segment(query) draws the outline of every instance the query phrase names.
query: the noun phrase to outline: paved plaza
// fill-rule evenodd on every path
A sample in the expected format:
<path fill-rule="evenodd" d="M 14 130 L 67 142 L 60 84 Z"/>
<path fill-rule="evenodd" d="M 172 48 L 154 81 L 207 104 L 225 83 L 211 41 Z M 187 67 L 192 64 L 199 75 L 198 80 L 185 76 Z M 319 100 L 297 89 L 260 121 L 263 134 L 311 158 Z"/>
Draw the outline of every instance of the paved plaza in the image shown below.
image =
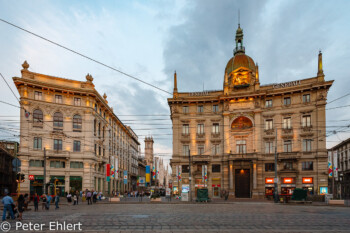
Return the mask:
<path fill-rule="evenodd" d="M 29 211 L 24 213 L 24 219 L 21 223 L 33 223 L 44 224 L 42 230 L 36 232 L 54 232 L 49 230 L 49 221 L 56 221 L 60 223 L 69 223 L 76 224 L 81 223 L 82 232 L 326 232 L 350 232 L 350 208 L 346 207 L 321 206 L 303 205 L 292 205 L 276 204 L 269 202 L 233 202 L 229 203 L 163 204 L 148 203 L 134 204 L 111 204 L 106 202 L 96 204 L 89 206 L 85 203 L 77 206 L 67 205 L 61 205 L 60 209 L 55 211 L 51 205 L 51 211 L 41 211 L 37 212 Z M 15 232 L 15 221 L 10 221 L 12 229 L 8 232 Z"/>

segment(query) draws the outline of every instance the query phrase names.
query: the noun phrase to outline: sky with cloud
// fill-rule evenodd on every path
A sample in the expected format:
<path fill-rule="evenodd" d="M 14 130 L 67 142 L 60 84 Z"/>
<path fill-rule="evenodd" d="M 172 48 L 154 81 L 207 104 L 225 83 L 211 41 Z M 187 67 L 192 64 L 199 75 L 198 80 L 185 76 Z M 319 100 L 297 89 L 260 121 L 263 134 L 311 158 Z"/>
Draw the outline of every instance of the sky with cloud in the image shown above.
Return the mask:
<path fill-rule="evenodd" d="M 200 91 L 204 89 L 222 89 L 224 70 L 227 62 L 232 56 L 235 33 L 238 21 L 238 8 L 240 12 L 240 22 L 244 32 L 244 44 L 247 52 L 259 65 L 261 84 L 283 82 L 313 77 L 317 72 L 317 56 L 320 48 L 323 53 L 323 62 L 326 79 L 335 81 L 327 96 L 330 101 L 349 93 L 350 79 L 347 67 L 350 67 L 350 17 L 349 13 L 350 1 L 261 1 L 204 0 L 190 1 L 165 1 L 159 0 L 139 1 L 21 1 L 0 0 L 0 18 L 24 28 L 168 91 L 172 92 L 174 70 L 178 75 L 178 91 Z M 172 151 L 171 124 L 167 102 L 168 94 L 136 81 L 1 22 L 0 23 L 0 72 L 18 94 L 11 78 L 20 75 L 21 65 L 25 59 L 29 62 L 31 71 L 83 81 L 87 73 L 92 74 L 96 88 L 100 93 L 107 93 L 109 103 L 124 122 L 135 130 L 142 143 L 145 135 L 153 135 L 155 142 L 155 152 L 163 155 L 167 162 Z M 0 138 L 14 140 L 19 132 L 17 123 L 19 112 L 17 108 L 0 103 Z M 327 126 L 349 126 L 350 110 L 346 107 L 327 111 Z M 0 100 L 16 105 L 17 101 L 4 82 L 0 80 Z M 341 132 L 327 137 L 327 146 L 331 148 L 335 143 L 350 137 L 349 132 Z M 349 105 L 350 95 L 330 104 L 327 108 Z"/>

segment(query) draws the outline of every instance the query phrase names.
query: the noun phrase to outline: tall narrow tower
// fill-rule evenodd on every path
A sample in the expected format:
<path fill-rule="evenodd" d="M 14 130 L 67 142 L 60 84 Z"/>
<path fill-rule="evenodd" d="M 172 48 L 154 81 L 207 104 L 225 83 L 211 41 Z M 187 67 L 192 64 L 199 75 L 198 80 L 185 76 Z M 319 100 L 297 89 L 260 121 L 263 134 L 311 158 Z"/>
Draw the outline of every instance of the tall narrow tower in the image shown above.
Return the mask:
<path fill-rule="evenodd" d="M 151 137 L 146 137 L 144 141 L 145 143 L 145 155 L 146 165 L 150 165 L 152 168 L 153 162 L 153 156 L 154 158 L 153 150 L 153 146 L 154 142 L 152 137 L 150 136 Z"/>

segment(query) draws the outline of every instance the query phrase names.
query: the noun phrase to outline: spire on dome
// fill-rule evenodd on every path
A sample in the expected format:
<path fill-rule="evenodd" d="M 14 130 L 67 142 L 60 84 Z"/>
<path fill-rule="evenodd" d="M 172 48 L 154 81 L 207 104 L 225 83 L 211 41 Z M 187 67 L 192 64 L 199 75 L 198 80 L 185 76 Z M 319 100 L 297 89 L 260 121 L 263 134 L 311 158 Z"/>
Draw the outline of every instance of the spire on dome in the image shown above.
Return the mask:
<path fill-rule="evenodd" d="M 240 24 L 238 24 L 238 29 L 236 31 L 236 38 L 235 36 L 236 47 L 234 51 L 234 55 L 238 53 L 245 53 L 245 47 L 243 45 L 243 30 L 240 26 Z"/>

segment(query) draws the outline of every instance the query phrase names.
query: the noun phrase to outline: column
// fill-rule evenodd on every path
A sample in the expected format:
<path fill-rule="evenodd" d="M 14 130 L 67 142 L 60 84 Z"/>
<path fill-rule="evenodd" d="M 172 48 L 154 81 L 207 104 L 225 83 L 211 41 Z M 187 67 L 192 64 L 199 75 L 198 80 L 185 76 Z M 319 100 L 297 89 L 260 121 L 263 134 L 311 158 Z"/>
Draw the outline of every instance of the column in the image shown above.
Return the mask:
<path fill-rule="evenodd" d="M 253 189 L 256 189 L 257 187 L 257 174 L 256 167 L 257 165 L 254 161 L 253 166 Z"/>
<path fill-rule="evenodd" d="M 229 182 L 229 189 L 232 190 L 233 188 L 233 161 L 229 161 L 229 179 L 230 177 Z"/>

